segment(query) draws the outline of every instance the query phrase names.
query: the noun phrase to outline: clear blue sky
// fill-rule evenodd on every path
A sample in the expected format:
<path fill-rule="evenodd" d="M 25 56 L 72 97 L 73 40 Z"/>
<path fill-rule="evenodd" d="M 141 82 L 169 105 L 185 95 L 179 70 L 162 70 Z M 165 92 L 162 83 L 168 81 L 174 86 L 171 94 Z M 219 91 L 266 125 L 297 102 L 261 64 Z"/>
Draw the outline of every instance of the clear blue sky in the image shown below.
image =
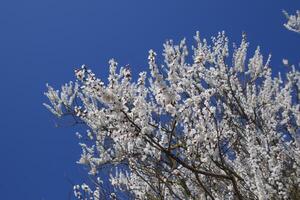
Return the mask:
<path fill-rule="evenodd" d="M 52 115 L 41 105 L 47 99 L 43 96 L 46 81 L 57 87 L 65 82 L 73 79 L 73 71 L 76 66 L 87 64 L 103 79 L 107 74 L 107 61 L 114 56 L 120 64 L 130 64 L 136 74 L 147 67 L 147 52 L 151 47 L 161 53 L 163 41 L 171 38 L 177 41 L 185 36 L 191 45 L 192 37 L 198 29 L 203 37 L 208 38 L 221 30 L 225 30 L 231 41 L 240 42 L 242 30 L 247 33 L 252 50 L 259 44 L 265 54 L 272 53 L 272 66 L 280 71 L 282 58 L 288 58 L 293 63 L 297 64 L 300 59 L 300 35 L 285 30 L 282 25 L 285 20 L 280 10 L 285 9 L 291 13 L 300 8 L 300 1 L 294 0 L 253 0 L 249 1 L 237 0 L 153 0 L 149 1 L 133 0 L 33 0 L 1 0 L 0 5 L 0 54 L 1 68 L 0 89 L 1 93 L 0 148 L 1 155 L 0 164 L 0 199 L 11 200 L 62 200 L 67 199 L 71 188 L 66 176 L 75 182 L 82 180 L 83 170 L 75 164 L 80 152 L 74 128 L 69 127 L 55 128 Z"/>

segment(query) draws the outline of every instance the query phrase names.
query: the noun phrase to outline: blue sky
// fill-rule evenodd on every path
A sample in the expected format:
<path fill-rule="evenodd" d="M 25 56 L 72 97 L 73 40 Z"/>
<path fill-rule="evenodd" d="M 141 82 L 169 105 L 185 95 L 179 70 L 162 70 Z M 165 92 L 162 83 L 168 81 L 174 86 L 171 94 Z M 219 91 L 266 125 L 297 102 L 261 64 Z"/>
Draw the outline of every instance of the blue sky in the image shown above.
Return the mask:
<path fill-rule="evenodd" d="M 0 80 L 1 102 L 0 150 L 1 154 L 0 167 L 0 199 L 45 200 L 54 200 L 67 199 L 71 188 L 68 178 L 75 182 L 81 181 L 85 171 L 74 163 L 79 157 L 80 149 L 75 135 L 76 127 L 66 127 L 55 128 L 53 116 L 41 105 L 47 100 L 43 95 L 46 82 L 56 87 L 70 80 L 74 80 L 73 70 L 83 64 L 89 65 L 99 77 L 105 78 L 108 70 L 107 63 L 110 58 L 116 58 L 121 65 L 130 64 L 134 73 L 147 69 L 147 55 L 149 48 L 161 52 L 163 42 L 167 39 L 178 41 L 185 36 L 192 45 L 192 37 L 198 29 L 202 37 L 210 38 L 219 31 L 225 30 L 231 42 L 240 42 L 242 31 L 246 32 L 252 50 L 259 44 L 265 55 L 272 53 L 272 66 L 278 71 L 282 70 L 281 58 L 288 58 L 291 63 L 297 64 L 300 60 L 300 35 L 285 30 L 282 25 L 285 20 L 280 10 L 285 9 L 290 13 L 300 8 L 300 1 L 292 0 L 253 0 L 249 1 L 235 0 L 192 0 L 188 1 L 172 0 L 154 0 L 150 1 L 132 0 L 125 1 L 117 0 L 29 0 L 25 1 L 9 0 L 1 0 L 0 5 L 0 46 L 1 76 Z"/>

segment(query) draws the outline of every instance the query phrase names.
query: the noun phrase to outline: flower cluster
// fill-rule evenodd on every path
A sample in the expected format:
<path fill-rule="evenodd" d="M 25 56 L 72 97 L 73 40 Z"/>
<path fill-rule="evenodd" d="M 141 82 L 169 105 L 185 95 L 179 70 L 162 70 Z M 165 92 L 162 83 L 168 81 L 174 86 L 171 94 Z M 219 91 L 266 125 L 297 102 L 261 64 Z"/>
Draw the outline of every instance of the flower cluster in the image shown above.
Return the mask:
<path fill-rule="evenodd" d="M 117 199 L 126 194 L 135 199 L 208 199 L 212 200 L 235 199 L 297 199 L 300 193 L 300 127 L 300 73 L 293 66 L 283 75 L 274 75 L 269 65 L 270 56 L 264 59 L 258 47 L 252 56 L 246 55 L 249 45 L 244 35 L 240 44 L 234 46 L 231 59 L 228 39 L 223 32 L 212 38 L 212 43 L 201 39 L 198 32 L 195 37 L 196 42 L 192 49 L 192 59 L 188 59 L 188 48 L 184 39 L 178 46 L 171 41 L 165 43 L 163 52 L 164 64 L 158 64 L 156 52 L 150 50 L 148 59 L 149 72 L 142 72 L 136 82 L 132 81 L 130 68 L 122 67 L 118 70 L 118 64 L 113 60 L 109 61 L 110 71 L 107 84 L 100 80 L 85 66 L 75 71 L 77 79 L 75 84 L 70 83 L 62 87 L 60 92 L 48 86 L 47 96 L 51 104 L 45 106 L 60 118 L 66 112 L 71 113 L 88 126 L 87 137 L 81 136 L 82 155 L 78 162 L 88 167 L 90 176 L 98 180 L 102 170 L 110 168 L 110 181 L 115 191 L 107 192 L 110 198 Z M 80 199 L 87 193 L 91 199 L 103 199 L 105 195 L 100 188 L 100 181 L 94 181 L 88 185 L 74 186 L 74 193 Z M 296 27 L 290 21 L 288 27 Z"/>
<path fill-rule="evenodd" d="M 283 11 L 283 12 L 286 17 L 288 21 L 284 25 L 288 30 L 293 31 L 299 33 L 300 33 L 300 12 L 298 9 L 296 12 L 296 15 L 290 15 L 285 11 Z"/>

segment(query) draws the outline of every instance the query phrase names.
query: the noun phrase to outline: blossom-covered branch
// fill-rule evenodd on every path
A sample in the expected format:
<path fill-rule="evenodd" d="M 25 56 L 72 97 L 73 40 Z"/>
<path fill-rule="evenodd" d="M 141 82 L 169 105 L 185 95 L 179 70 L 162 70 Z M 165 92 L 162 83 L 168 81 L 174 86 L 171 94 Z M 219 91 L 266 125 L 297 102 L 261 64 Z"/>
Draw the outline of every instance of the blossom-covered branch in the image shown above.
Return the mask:
<path fill-rule="evenodd" d="M 297 10 L 295 15 L 290 15 L 285 11 L 283 11 L 283 12 L 286 17 L 288 21 L 284 25 L 288 30 L 293 31 L 299 33 L 300 33 L 300 11 L 298 10 Z"/>
<path fill-rule="evenodd" d="M 264 59 L 258 47 L 252 56 L 247 55 L 249 45 L 244 35 L 240 44 L 233 47 L 232 58 L 227 38 L 223 32 L 212 38 L 212 43 L 201 39 L 198 32 L 195 37 L 195 44 L 192 48 L 192 59 L 188 59 L 189 51 L 184 39 L 177 45 L 172 41 L 167 41 L 164 45 L 163 57 L 164 63 L 160 64 L 154 51 L 150 49 L 148 59 L 149 71 L 140 73 L 137 81 L 132 80 L 131 70 L 127 67 L 119 67 L 115 59 L 109 62 L 109 75 L 107 85 L 85 66 L 75 70 L 77 82 L 64 85 L 59 92 L 49 86 L 46 94 L 51 104 L 45 106 L 58 117 L 63 117 L 65 113 L 73 115 L 75 120 L 79 120 L 87 125 L 88 130 L 81 145 L 82 153 L 79 163 L 88 167 L 90 176 L 94 177 L 93 182 L 74 187 L 75 196 L 79 199 L 101 199 L 109 196 L 112 199 L 122 199 L 121 195 L 128 194 L 128 198 L 141 199 L 206 199 L 214 200 L 233 199 L 298 199 L 300 192 L 300 145 L 299 140 L 300 126 L 300 73 L 292 66 L 287 73 L 274 75 L 270 67 L 270 56 Z M 104 192 L 100 174 L 104 167 L 111 168 L 110 182 L 115 191 Z"/>

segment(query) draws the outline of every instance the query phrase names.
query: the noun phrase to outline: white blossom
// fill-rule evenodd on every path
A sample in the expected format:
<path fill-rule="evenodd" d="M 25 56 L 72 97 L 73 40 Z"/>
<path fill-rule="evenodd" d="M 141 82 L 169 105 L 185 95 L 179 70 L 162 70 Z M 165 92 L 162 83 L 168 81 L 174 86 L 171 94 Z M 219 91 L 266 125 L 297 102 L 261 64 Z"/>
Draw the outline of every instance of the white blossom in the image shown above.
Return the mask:
<path fill-rule="evenodd" d="M 212 39 L 212 45 L 206 40 L 200 40 L 199 32 L 195 35 L 196 44 L 192 49 L 192 61 L 188 63 L 188 48 L 184 39 L 177 45 L 172 41 L 165 42 L 163 54 L 164 63 L 160 64 L 154 51 L 150 49 L 148 59 L 149 73 L 141 72 L 137 81 L 134 81 L 129 66 L 119 68 L 116 60 L 110 60 L 108 83 L 102 81 L 86 66 L 74 71 L 77 79 L 75 84 L 71 82 L 65 85 L 58 91 L 47 85 L 48 90 L 45 94 L 51 103 L 45 105 L 51 112 L 59 117 L 69 114 L 73 115 L 76 122 L 85 124 L 88 130 L 86 134 L 77 134 L 81 142 L 82 153 L 78 162 L 88 168 L 88 174 L 95 180 L 74 187 L 74 194 L 79 199 L 101 199 L 105 197 L 118 199 L 120 194 L 129 194 L 132 199 L 218 199 L 222 200 L 237 199 L 295 199 L 299 197 L 300 171 L 300 147 L 299 143 L 300 125 L 300 72 L 293 66 L 288 68 L 286 73 L 276 76 L 270 67 L 270 56 L 264 57 L 258 47 L 252 55 L 248 51 L 249 45 L 244 34 L 240 44 L 231 49 L 226 34 L 222 32 Z M 101 171 L 110 168 L 109 179 L 114 191 L 102 191 Z M 293 30 L 297 28 L 298 17 L 290 17 L 286 27 Z M 288 66 L 288 61 L 284 59 L 283 64 Z"/>
<path fill-rule="evenodd" d="M 288 20 L 284 25 L 288 30 L 293 31 L 299 33 L 300 33 L 300 11 L 298 10 L 297 10 L 295 15 L 290 15 L 285 11 L 283 11 L 283 12 L 287 19 Z"/>

